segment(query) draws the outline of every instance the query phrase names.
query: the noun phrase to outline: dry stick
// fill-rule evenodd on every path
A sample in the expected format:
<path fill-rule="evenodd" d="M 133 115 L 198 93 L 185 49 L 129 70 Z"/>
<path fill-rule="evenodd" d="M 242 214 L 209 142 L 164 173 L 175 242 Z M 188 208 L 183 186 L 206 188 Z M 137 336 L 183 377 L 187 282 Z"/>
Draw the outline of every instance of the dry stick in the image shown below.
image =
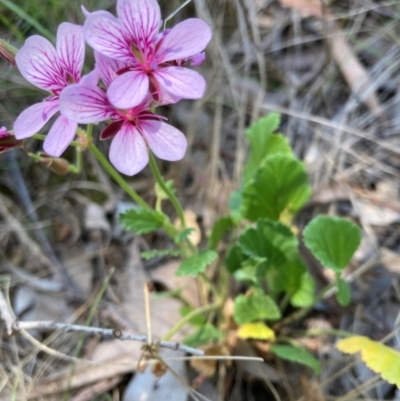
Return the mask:
<path fill-rule="evenodd" d="M 144 335 L 125 334 L 119 329 L 108 329 L 95 327 L 91 327 L 65 323 L 60 323 L 52 321 L 29 321 L 25 322 L 21 321 L 15 321 L 12 326 L 13 331 L 18 332 L 24 330 L 29 330 L 48 331 L 59 330 L 65 332 L 76 332 L 97 335 L 101 335 L 106 338 L 112 338 L 122 340 L 127 340 L 143 342 L 148 342 L 148 337 Z M 204 355 L 204 351 L 183 345 L 176 342 L 164 341 L 160 341 L 158 346 L 174 350 L 178 350 L 195 355 Z"/>
<path fill-rule="evenodd" d="M 12 333 L 12 331 L 14 319 L 10 311 L 9 307 L 5 298 L 2 291 L 0 291 L 0 322 L 3 321 L 5 325 L 6 331 L 6 333 L 10 336 Z"/>

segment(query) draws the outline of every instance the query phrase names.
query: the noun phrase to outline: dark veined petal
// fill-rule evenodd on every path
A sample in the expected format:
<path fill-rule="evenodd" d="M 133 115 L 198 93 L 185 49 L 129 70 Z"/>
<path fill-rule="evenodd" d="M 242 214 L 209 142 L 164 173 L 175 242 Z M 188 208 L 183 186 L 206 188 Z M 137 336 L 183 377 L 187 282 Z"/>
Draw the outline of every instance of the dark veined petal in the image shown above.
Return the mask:
<path fill-rule="evenodd" d="M 203 96 L 206 88 L 206 83 L 203 77 L 197 72 L 184 67 L 167 67 L 156 71 L 154 74 L 159 84 L 164 90 L 177 97 L 180 97 L 186 99 L 198 99 Z"/>
<path fill-rule="evenodd" d="M 52 116 L 59 111 L 59 100 L 54 100 L 52 101 L 44 101 L 40 103 L 35 104 L 31 106 L 26 109 L 19 115 L 14 123 L 14 134 L 17 139 L 23 139 L 31 136 L 35 134 L 49 121 Z"/>
<path fill-rule="evenodd" d="M 83 27 L 66 22 L 60 24 L 57 31 L 57 40 L 56 47 L 62 68 L 72 78 L 74 82 L 79 82 L 84 62 L 85 50 L 85 44 L 83 34 Z"/>
<path fill-rule="evenodd" d="M 63 116 L 59 116 L 55 122 L 48 133 L 44 142 L 43 147 L 46 153 L 51 156 L 58 157 L 65 151 L 74 138 L 77 130 L 78 124 L 67 119 Z"/>
<path fill-rule="evenodd" d="M 180 160 L 184 157 L 187 147 L 187 140 L 183 133 L 174 127 L 166 123 L 158 121 L 145 120 L 147 121 L 142 121 L 140 127 L 143 135 L 152 152 L 161 159 L 169 161 L 175 161 Z"/>
<path fill-rule="evenodd" d="M 136 128 L 131 123 L 127 122 L 122 125 L 120 130 L 111 142 L 109 156 L 111 163 L 115 166 L 117 170 L 127 175 L 131 176 L 141 171 L 148 163 L 148 155 L 146 143 Z"/>
<path fill-rule="evenodd" d="M 27 39 L 23 47 L 18 52 L 16 55 L 16 63 L 19 70 L 24 77 L 26 79 L 35 86 L 47 91 L 56 91 L 61 89 L 68 84 L 65 77 L 56 51 L 53 45 L 48 40 L 41 36 L 37 35 L 33 35 Z"/>
<path fill-rule="evenodd" d="M 117 5 L 117 12 L 118 16 L 135 45 L 142 49 L 146 49 L 160 29 L 161 23 L 161 12 L 157 0 L 118 0 Z"/>
<path fill-rule="evenodd" d="M 99 87 L 88 86 L 81 84 L 73 84 L 64 89 L 61 93 L 60 98 L 60 108 L 62 115 L 69 120 L 84 124 L 97 123 L 111 118 L 115 114 L 115 110 L 109 103 L 105 92 Z"/>
<path fill-rule="evenodd" d="M 200 19 L 188 19 L 178 24 L 167 33 L 163 39 L 157 51 L 157 61 L 162 62 L 189 58 L 202 52 L 210 41 L 212 36 L 211 30 L 207 23 Z"/>
<path fill-rule="evenodd" d="M 129 71 L 117 77 L 110 85 L 107 91 L 107 95 L 111 104 L 118 109 L 129 109 L 138 106 L 145 98 L 149 90 L 149 78 L 145 73 L 138 71 Z"/>
<path fill-rule="evenodd" d="M 84 25 L 84 37 L 87 43 L 95 50 L 109 57 L 124 60 L 129 60 L 133 59 L 130 44 L 126 38 L 126 34 L 123 27 L 118 19 L 111 14 L 105 11 L 97 11 L 90 14 L 87 18 Z"/>

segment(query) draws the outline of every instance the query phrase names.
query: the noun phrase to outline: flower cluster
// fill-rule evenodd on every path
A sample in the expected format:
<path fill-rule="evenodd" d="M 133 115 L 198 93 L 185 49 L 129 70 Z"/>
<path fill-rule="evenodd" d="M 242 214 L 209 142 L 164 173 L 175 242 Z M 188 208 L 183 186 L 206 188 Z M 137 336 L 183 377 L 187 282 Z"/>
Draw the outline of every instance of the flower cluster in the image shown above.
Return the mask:
<path fill-rule="evenodd" d="M 49 155 L 57 157 L 62 154 L 74 138 L 79 124 L 94 124 L 105 120 L 108 124 L 99 137 L 104 140 L 112 138 L 109 157 L 114 166 L 120 171 L 128 175 L 136 174 L 148 164 L 148 146 L 158 158 L 170 161 L 180 160 L 185 154 L 187 143 L 183 133 L 165 122 L 165 118 L 155 113 L 156 106 L 175 103 L 182 99 L 198 99 L 202 97 L 206 86 L 204 78 L 197 72 L 186 67 L 200 65 L 205 57 L 203 52 L 211 38 L 211 30 L 205 22 L 199 19 L 188 19 L 169 29 L 160 32 L 162 24 L 160 8 L 156 0 L 117 0 L 117 17 L 106 11 L 84 12 L 86 17 L 84 27 L 63 22 L 58 28 L 56 48 L 42 36 L 31 36 L 16 55 L 16 64 L 21 73 L 30 83 L 50 93 L 43 101 L 28 108 L 19 115 L 13 127 L 16 139 L 24 139 L 37 133 L 56 113 L 61 112 L 45 138 L 44 149 Z M 84 60 L 85 42 L 95 50 L 95 69 L 88 74 L 81 77 Z"/>

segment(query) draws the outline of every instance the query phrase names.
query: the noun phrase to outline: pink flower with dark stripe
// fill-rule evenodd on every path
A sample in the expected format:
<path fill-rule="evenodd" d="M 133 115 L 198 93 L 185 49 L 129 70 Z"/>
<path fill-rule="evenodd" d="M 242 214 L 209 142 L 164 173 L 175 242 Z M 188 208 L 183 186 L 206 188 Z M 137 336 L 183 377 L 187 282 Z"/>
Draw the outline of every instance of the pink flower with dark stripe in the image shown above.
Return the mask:
<path fill-rule="evenodd" d="M 208 25 L 200 19 L 188 19 L 178 24 L 173 28 L 159 33 L 162 24 L 160 8 L 156 0 L 117 0 L 117 18 L 105 11 L 96 11 L 87 16 L 84 28 L 84 34 L 86 42 L 97 51 L 113 59 L 117 59 L 126 63 L 126 67 L 117 72 L 118 76 L 109 87 L 107 92 L 110 102 L 116 107 L 123 109 L 131 108 L 141 104 L 149 92 L 157 102 L 161 97 L 170 99 L 170 103 L 176 102 L 181 99 L 198 99 L 202 97 L 206 86 L 204 78 L 197 72 L 184 67 L 188 61 L 197 66 L 205 59 L 203 51 L 213 35 Z"/>
<path fill-rule="evenodd" d="M 85 45 L 82 27 L 68 23 L 61 23 L 57 32 L 56 49 L 45 37 L 34 35 L 27 39 L 24 45 L 18 52 L 16 56 L 16 64 L 23 77 L 37 87 L 51 94 L 41 102 L 30 106 L 19 115 L 14 124 L 14 134 L 17 139 L 23 139 L 31 136 L 38 132 L 60 109 L 59 98 L 63 90 L 71 84 L 79 82 L 84 61 L 84 55 Z M 77 128 L 77 123 L 60 115 L 49 131 L 43 144 L 45 152 L 52 156 L 58 157 L 63 153 L 75 136 Z"/>
<path fill-rule="evenodd" d="M 61 112 L 66 118 L 82 124 L 98 123 L 102 121 L 111 120 L 110 124 L 102 131 L 100 138 L 104 140 L 112 138 L 109 154 L 110 161 L 119 171 L 127 175 L 135 175 L 149 163 L 147 145 L 155 155 L 161 159 L 169 161 L 176 161 L 182 159 L 187 147 L 187 142 L 183 133 L 165 122 L 166 118 L 151 111 L 154 101 L 149 94 L 142 103 L 133 108 L 121 109 L 112 105 L 107 96 L 106 88 L 102 88 L 91 82 L 82 82 L 78 84 L 71 85 L 63 90 L 60 97 Z M 109 87 L 118 77 L 116 72 L 125 66 L 124 62 L 108 58 L 96 52 L 96 70 L 105 86 Z"/>

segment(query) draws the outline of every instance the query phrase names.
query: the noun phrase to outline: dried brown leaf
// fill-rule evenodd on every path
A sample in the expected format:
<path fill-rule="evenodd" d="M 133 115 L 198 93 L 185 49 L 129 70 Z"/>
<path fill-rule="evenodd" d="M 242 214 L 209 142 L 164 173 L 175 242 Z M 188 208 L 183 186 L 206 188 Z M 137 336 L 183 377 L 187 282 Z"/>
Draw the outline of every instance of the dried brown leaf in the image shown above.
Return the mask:
<path fill-rule="evenodd" d="M 204 376 L 209 377 L 213 376 L 216 372 L 217 364 L 217 360 L 212 360 L 192 359 L 190 362 L 192 368 L 196 370 Z M 206 356 L 229 356 L 230 354 L 228 349 L 222 344 L 214 344 L 212 345 L 207 345 L 199 348 L 204 350 Z M 227 359 L 226 363 L 231 363 L 231 361 Z"/>
<path fill-rule="evenodd" d="M 296 10 L 300 12 L 302 16 L 307 17 L 311 16 L 318 17 L 322 17 L 323 14 L 322 9 L 322 5 L 320 0 L 280 0 L 281 5 L 286 8 L 291 8 Z"/>

